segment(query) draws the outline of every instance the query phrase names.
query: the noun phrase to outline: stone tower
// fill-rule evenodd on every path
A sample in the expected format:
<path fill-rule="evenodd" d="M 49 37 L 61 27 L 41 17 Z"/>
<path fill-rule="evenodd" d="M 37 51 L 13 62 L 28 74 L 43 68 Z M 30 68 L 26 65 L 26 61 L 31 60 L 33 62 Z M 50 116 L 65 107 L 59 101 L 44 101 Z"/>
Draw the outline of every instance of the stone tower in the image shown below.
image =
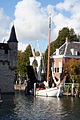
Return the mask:
<path fill-rule="evenodd" d="M 18 42 L 17 40 L 14 25 L 11 30 L 10 38 L 9 39 L 7 43 L 0 43 L 0 85 L 1 93 L 13 93 L 14 91 L 14 84 L 15 74 L 15 70 L 17 67 L 17 50 Z"/>
<path fill-rule="evenodd" d="M 14 25 L 11 30 L 10 39 L 9 37 L 8 43 L 10 50 L 8 57 L 8 59 L 10 62 L 10 67 L 11 69 L 15 69 L 17 66 L 17 48 L 18 44 L 17 46 L 18 42 L 16 36 Z"/>

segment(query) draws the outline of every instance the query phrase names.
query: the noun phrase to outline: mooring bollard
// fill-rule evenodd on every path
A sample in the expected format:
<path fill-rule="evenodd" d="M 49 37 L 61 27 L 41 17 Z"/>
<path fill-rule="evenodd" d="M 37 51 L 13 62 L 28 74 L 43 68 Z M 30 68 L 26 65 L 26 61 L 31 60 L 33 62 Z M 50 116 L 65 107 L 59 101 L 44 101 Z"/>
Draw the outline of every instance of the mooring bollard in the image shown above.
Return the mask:
<path fill-rule="evenodd" d="M 36 96 L 36 83 L 34 83 L 34 96 Z"/>

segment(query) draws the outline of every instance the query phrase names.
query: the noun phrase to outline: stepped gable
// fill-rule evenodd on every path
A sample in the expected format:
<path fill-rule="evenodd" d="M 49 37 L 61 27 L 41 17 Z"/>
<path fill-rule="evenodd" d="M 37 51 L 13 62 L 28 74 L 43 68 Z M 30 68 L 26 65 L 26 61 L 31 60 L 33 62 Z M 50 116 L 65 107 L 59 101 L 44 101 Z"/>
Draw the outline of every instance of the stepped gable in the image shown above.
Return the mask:
<path fill-rule="evenodd" d="M 16 37 L 15 28 L 13 24 L 11 31 L 10 37 L 8 41 L 9 42 L 18 42 Z"/>

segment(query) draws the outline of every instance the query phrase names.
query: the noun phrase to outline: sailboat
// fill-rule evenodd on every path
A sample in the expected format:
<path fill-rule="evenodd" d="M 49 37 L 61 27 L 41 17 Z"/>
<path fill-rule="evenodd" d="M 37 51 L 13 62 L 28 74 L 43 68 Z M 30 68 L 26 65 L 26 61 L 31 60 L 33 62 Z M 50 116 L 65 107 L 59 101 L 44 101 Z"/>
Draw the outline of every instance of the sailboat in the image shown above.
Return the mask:
<path fill-rule="evenodd" d="M 34 94 L 38 96 L 52 97 L 55 97 L 53 96 L 57 97 L 62 96 L 63 90 L 61 88 L 61 82 L 56 86 L 58 87 L 49 88 L 49 69 L 50 55 L 50 41 L 51 27 L 51 15 L 49 18 L 49 37 L 48 50 L 48 61 L 47 74 L 47 81 L 46 85 L 47 83 L 47 88 L 43 89 L 37 90 L 34 90 Z M 33 88 L 35 89 L 35 87 Z"/>

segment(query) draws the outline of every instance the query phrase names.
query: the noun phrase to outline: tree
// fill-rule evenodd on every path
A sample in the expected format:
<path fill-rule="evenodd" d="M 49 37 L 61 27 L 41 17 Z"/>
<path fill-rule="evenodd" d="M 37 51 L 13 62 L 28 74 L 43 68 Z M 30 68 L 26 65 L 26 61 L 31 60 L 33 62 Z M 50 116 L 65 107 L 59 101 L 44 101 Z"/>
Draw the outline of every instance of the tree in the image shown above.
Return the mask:
<path fill-rule="evenodd" d="M 18 51 L 17 65 L 17 71 L 16 69 L 17 73 L 17 76 L 20 72 L 21 76 L 26 76 L 27 72 L 26 71 L 26 65 L 29 65 L 30 64 L 29 57 L 33 56 L 32 55 L 32 53 L 30 45 L 29 44 L 24 52 Z"/>
<path fill-rule="evenodd" d="M 68 63 L 64 64 L 64 72 L 69 78 L 70 80 L 71 78 L 72 82 L 75 81 L 76 82 L 80 82 L 80 60 L 77 60 L 73 58 L 71 59 L 70 59 Z"/>
<path fill-rule="evenodd" d="M 39 51 L 36 51 L 35 54 L 35 56 L 40 56 L 40 55 Z"/>

